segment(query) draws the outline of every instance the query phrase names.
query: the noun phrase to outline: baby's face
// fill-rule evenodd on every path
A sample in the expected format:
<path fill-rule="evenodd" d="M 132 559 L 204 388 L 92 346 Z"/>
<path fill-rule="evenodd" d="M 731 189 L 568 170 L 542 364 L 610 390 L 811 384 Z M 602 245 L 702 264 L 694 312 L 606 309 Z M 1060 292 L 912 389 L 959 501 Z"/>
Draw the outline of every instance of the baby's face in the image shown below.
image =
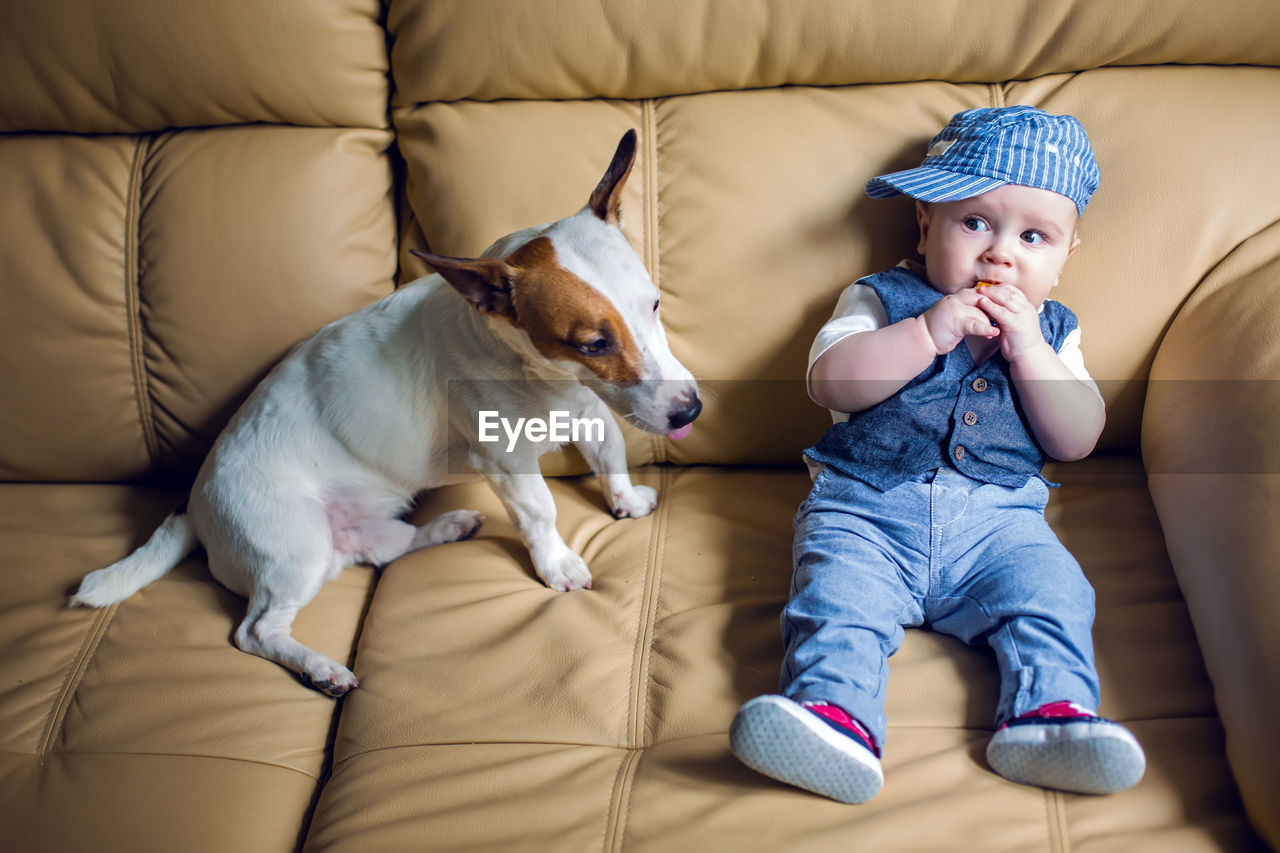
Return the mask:
<path fill-rule="evenodd" d="M 1060 272 L 1079 241 L 1076 233 L 1077 211 L 1071 199 L 1051 191 L 1010 184 L 964 201 L 927 204 L 917 202 L 917 213 L 921 231 L 919 250 L 924 256 L 928 280 L 941 293 L 954 293 L 983 281 L 1017 286 L 1032 304 L 1039 307 L 1057 283 Z"/>

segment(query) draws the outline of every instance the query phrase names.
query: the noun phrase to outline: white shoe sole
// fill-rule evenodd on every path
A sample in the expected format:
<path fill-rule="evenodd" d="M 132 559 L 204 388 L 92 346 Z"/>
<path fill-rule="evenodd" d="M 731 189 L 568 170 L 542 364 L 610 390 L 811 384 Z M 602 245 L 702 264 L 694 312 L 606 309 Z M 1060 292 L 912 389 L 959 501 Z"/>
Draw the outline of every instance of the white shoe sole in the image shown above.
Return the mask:
<path fill-rule="evenodd" d="M 842 802 L 853 804 L 865 802 L 878 793 L 883 784 L 883 774 L 879 760 L 866 748 L 853 739 L 834 730 L 821 719 L 795 702 L 782 696 L 760 696 L 744 704 L 735 717 L 730 730 L 731 751 L 746 765 L 769 777 Z"/>
<path fill-rule="evenodd" d="M 1145 771 L 1145 755 L 1134 736 L 1123 726 L 1104 720 L 1053 724 L 1037 724 L 1012 726 L 999 730 L 988 745 L 987 758 L 992 769 L 1011 781 L 1051 789 L 1090 794 L 1107 794 L 1130 788 L 1140 781 Z"/>

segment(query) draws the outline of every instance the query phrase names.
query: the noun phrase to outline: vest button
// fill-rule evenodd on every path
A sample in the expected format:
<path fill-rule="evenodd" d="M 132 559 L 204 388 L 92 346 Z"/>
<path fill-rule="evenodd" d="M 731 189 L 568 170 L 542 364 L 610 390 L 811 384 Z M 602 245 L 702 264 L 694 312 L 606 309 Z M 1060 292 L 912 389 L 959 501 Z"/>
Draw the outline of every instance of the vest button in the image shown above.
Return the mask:
<path fill-rule="evenodd" d="M 980 393 L 984 391 L 988 388 L 988 383 L 984 378 L 978 377 L 973 380 L 971 386 L 974 391 Z"/>
<path fill-rule="evenodd" d="M 963 445 L 957 445 L 954 451 L 954 456 L 956 460 L 963 460 L 966 454 L 966 450 Z"/>
<path fill-rule="evenodd" d="M 976 424 L 978 420 L 978 417 L 974 411 L 968 411 L 963 416 L 963 422 L 967 425 L 971 426 Z"/>

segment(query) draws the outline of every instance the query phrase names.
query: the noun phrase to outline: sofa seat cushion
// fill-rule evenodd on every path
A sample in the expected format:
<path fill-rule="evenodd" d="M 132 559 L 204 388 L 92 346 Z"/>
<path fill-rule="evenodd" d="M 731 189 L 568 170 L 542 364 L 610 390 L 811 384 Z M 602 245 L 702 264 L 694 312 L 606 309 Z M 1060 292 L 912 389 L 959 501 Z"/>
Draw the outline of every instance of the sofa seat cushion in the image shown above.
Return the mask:
<path fill-rule="evenodd" d="M 377 585 L 354 664 L 362 687 L 347 697 L 335 745 L 333 774 L 321 796 L 306 847 L 313 850 L 514 849 L 818 849 L 855 839 L 876 850 L 948 849 L 957 836 L 972 839 L 973 850 L 1040 849 L 1049 837 L 1062 849 L 1109 837 L 1127 837 L 1138 850 L 1233 848 L 1253 843 L 1223 754 L 1223 735 L 1187 613 L 1171 572 L 1140 464 L 1129 456 L 1097 458 L 1046 472 L 1065 485 L 1053 495 L 1047 516 L 1086 569 L 1099 595 L 1095 638 L 1104 698 L 1101 713 L 1130 725 L 1148 750 L 1149 770 L 1139 787 L 1107 798 L 1066 795 L 1010 784 L 988 770 L 984 757 L 995 708 L 997 677 L 991 653 L 927 631 L 911 631 L 891 663 L 884 791 L 870 803 L 852 809 L 773 782 L 740 766 L 728 751 L 727 726 L 743 700 L 776 689 L 781 650 L 777 621 L 790 585 L 791 516 L 809 486 L 803 470 L 657 466 L 641 469 L 637 479 L 660 489 L 660 507 L 648 518 L 615 521 L 604 511 L 597 485 L 589 477 L 552 480 L 560 531 L 594 570 L 593 589 L 560 594 L 541 586 L 498 501 L 481 482 L 437 490 L 416 511 L 423 519 L 460 506 L 481 510 L 489 519 L 478 538 L 412 554 L 389 566 Z"/>
<path fill-rule="evenodd" d="M 231 639 L 245 603 L 211 579 L 200 550 L 168 575 L 119 605 L 101 610 L 67 609 L 64 602 L 85 573 L 120 558 L 142 542 L 182 496 L 175 492 L 122 486 L 0 484 L 0 724 L 0 824 L 19 831 L 4 841 L 13 850 L 171 849 L 188 851 L 281 850 L 297 846 L 327 764 L 337 705 L 274 664 L 238 651 Z M 326 586 L 295 624 L 299 639 L 341 660 L 349 660 L 372 586 L 373 571 L 357 567 Z"/>
<path fill-rule="evenodd" d="M 0 254 L 0 399 L 0 479 L 16 481 L 121 482 L 156 475 L 191 479 L 221 429 L 256 383 L 297 343 L 322 326 L 389 293 L 394 272 L 395 213 L 388 199 L 393 180 L 385 152 L 393 137 L 384 130 L 253 125 L 128 136 L 0 135 L 0 215 L 8 225 Z"/>

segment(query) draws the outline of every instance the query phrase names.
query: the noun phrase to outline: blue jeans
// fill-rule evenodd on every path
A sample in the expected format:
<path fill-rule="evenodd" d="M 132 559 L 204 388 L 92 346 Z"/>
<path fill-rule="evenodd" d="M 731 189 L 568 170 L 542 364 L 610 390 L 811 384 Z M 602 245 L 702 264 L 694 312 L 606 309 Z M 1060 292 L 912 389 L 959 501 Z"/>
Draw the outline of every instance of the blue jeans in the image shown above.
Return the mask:
<path fill-rule="evenodd" d="M 1100 698 L 1091 641 L 1095 594 L 1076 561 L 1059 541 L 1042 516 L 1049 490 L 1039 477 L 1018 488 L 981 483 L 948 468 L 926 473 L 885 492 L 827 467 L 820 472 L 795 517 L 792 594 L 781 618 L 785 653 L 779 692 L 797 701 L 825 701 L 844 708 L 883 745 L 886 733 L 884 706 L 888 677 L 887 659 L 900 647 L 905 627 L 926 626 L 971 644 L 988 643 L 995 652 L 1001 679 L 996 725 L 1047 703 L 1065 699 L 1096 710 Z"/>

